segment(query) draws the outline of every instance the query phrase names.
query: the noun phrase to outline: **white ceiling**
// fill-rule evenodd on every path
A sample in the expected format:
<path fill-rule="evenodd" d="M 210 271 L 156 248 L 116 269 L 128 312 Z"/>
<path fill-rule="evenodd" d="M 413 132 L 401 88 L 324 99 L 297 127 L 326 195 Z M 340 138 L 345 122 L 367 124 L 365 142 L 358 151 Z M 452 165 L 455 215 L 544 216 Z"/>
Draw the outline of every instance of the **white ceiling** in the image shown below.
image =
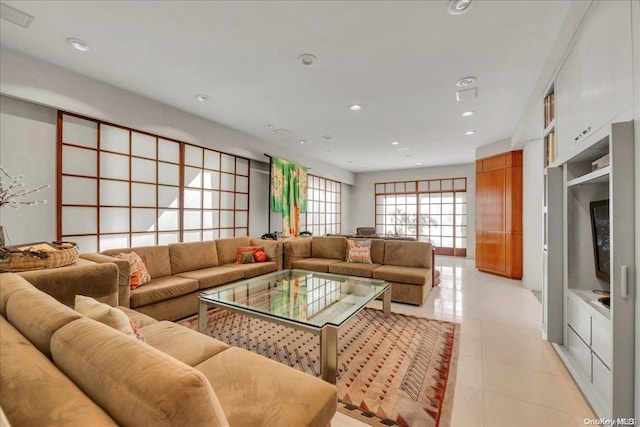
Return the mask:
<path fill-rule="evenodd" d="M 248 133 L 268 141 L 257 150 L 261 153 L 271 144 L 285 146 L 353 172 L 413 168 L 420 162 L 425 166 L 446 165 L 474 162 L 476 147 L 511 137 L 531 94 L 569 8 L 570 1 L 506 1 L 478 0 L 467 13 L 456 17 L 447 13 L 447 0 L 418 1 L 8 1 L 2 2 L 36 17 L 28 30 L 1 20 L 0 43 L 18 51 Z M 457 103 L 455 81 L 469 75 L 477 77 L 478 99 Z M 69 36 L 86 40 L 94 50 L 82 54 L 64 42 Z M 315 67 L 305 68 L 297 62 L 298 55 L 310 52 L 319 59 Z M 291 131 L 291 136 L 282 136 L 264 127 L 268 124 Z M 212 98 L 206 103 L 198 102 L 193 95 L 203 93 Z M 364 105 L 361 111 L 351 112 L 347 106 L 356 103 Z M 470 109 L 477 113 L 468 119 L 459 114 Z M 465 136 L 466 130 L 475 130 L 475 135 Z"/>

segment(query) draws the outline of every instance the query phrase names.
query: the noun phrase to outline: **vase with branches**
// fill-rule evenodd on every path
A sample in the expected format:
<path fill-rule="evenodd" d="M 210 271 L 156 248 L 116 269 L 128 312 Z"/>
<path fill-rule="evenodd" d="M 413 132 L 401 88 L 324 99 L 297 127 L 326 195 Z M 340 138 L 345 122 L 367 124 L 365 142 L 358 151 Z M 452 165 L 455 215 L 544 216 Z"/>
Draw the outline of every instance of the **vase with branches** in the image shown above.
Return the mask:
<path fill-rule="evenodd" d="M 28 205 L 47 204 L 46 200 L 24 200 L 24 197 L 29 196 L 51 186 L 48 185 L 44 185 L 34 189 L 31 189 L 25 186 L 21 175 L 17 176 L 10 175 L 4 168 L 0 166 L 0 208 L 9 207 L 16 209 L 22 206 Z M 0 245 L 5 246 L 5 236 L 4 229 L 0 224 Z"/>

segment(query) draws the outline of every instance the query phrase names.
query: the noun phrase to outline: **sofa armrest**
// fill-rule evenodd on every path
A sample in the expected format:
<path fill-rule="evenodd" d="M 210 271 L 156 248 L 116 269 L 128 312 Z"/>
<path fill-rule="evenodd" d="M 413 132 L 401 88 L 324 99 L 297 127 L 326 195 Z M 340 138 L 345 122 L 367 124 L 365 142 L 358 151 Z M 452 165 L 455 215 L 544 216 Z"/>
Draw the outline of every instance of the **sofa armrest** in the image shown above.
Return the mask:
<path fill-rule="evenodd" d="M 81 295 L 88 296 L 112 306 L 118 306 L 118 267 L 111 263 L 97 264 L 63 267 L 54 269 L 38 270 L 17 273 L 40 290 L 52 296 L 59 301 L 68 306 L 73 308 L 75 304 L 75 295 Z"/>
<path fill-rule="evenodd" d="M 127 260 L 122 259 L 111 256 L 98 253 L 84 253 L 79 255 L 80 258 L 95 262 L 96 263 L 112 263 L 116 265 L 118 269 L 118 305 L 128 307 L 130 307 L 130 266 Z"/>
<path fill-rule="evenodd" d="M 299 239 L 289 240 L 284 242 L 284 269 L 291 269 L 292 263 L 298 260 L 312 257 L 312 238 L 301 238 Z"/>
<path fill-rule="evenodd" d="M 277 270 L 282 270 L 283 264 L 283 243 L 280 241 L 266 240 L 258 238 L 252 238 L 251 241 L 251 245 L 256 246 L 263 246 L 268 260 L 276 263 L 278 267 Z"/>

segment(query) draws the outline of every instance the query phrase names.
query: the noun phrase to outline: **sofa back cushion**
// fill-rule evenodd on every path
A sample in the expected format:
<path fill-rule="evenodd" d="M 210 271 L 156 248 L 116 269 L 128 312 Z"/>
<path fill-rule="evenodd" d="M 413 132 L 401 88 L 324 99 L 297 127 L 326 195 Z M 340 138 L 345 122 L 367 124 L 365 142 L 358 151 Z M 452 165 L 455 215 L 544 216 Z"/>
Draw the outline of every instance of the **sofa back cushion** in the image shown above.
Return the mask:
<path fill-rule="evenodd" d="M 209 241 L 181 243 L 169 244 L 169 251 L 172 275 L 174 274 L 206 268 L 218 266 L 218 258 L 216 246 L 216 242 L 212 240 Z"/>
<path fill-rule="evenodd" d="M 139 342 L 107 326 L 86 318 L 82 318 L 68 324 L 56 332 L 52 339 L 51 347 L 54 363 L 88 395 L 93 401 L 97 403 L 121 426 L 229 426 L 223 410 L 210 383 L 201 372 L 148 345 Z"/>
<path fill-rule="evenodd" d="M 432 250 L 432 244 L 427 242 L 405 241 L 395 241 L 385 240 L 384 261 L 384 265 L 389 265 L 424 268 L 431 268 Z"/>
<path fill-rule="evenodd" d="M 140 256 L 152 279 L 155 278 L 169 276 L 171 275 L 171 268 L 169 251 L 169 247 L 165 245 L 158 246 L 152 246 L 129 248 L 111 249 L 101 252 L 106 255 L 114 256 L 120 253 L 128 253 L 132 251 L 136 252 Z"/>
<path fill-rule="evenodd" d="M 38 290 L 34 287 L 27 287 L 13 293 L 9 298 L 6 304 L 6 319 L 41 352 L 47 357 L 51 358 L 50 343 L 52 335 L 61 327 L 83 316 L 74 310 L 58 301 L 53 297 Z"/>
<path fill-rule="evenodd" d="M 224 238 L 215 241 L 217 250 L 219 265 L 231 264 L 236 262 L 239 247 L 244 246 L 251 246 L 251 239 L 245 235 L 240 237 Z"/>
<path fill-rule="evenodd" d="M 2 316 L 6 316 L 6 305 L 8 298 L 15 292 L 24 289 L 34 289 L 34 286 L 16 273 L 2 273 L 0 276 L 0 313 Z"/>
<path fill-rule="evenodd" d="M 311 256 L 314 258 L 323 258 L 344 260 L 346 251 L 346 238 L 341 236 L 320 236 L 312 238 Z"/>
<path fill-rule="evenodd" d="M 98 405 L 93 402 L 67 377 L 48 359 L 8 322 L 4 317 L 0 316 L 0 392 L 2 406 L 13 426 L 89 426 L 94 427 L 117 426 Z M 0 418 L 0 425 L 5 426 Z"/>

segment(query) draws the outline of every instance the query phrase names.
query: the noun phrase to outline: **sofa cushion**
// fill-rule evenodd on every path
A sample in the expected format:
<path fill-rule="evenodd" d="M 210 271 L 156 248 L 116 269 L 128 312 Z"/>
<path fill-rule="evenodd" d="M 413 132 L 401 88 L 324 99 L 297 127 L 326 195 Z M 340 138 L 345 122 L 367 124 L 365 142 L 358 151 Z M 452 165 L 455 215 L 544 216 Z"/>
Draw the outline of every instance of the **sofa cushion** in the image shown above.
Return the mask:
<path fill-rule="evenodd" d="M 7 321 L 4 317 L 0 317 L 0 379 L 0 392 L 2 408 L 13 426 L 116 426 L 115 422 L 97 405 L 93 402 L 68 378 Z"/>
<path fill-rule="evenodd" d="M 325 427 L 329 425 L 335 413 L 337 405 L 337 394 L 335 386 L 307 374 L 302 373 L 282 364 L 242 349 L 232 347 L 196 366 L 210 381 L 218 397 L 230 424 L 234 426 L 294 426 Z"/>
<path fill-rule="evenodd" d="M 212 267 L 219 265 L 216 244 L 212 239 L 211 241 L 180 243 L 170 244 L 169 249 L 172 274 Z"/>
<path fill-rule="evenodd" d="M 386 280 L 392 282 L 404 283 L 418 285 L 431 285 L 431 269 L 424 268 L 408 267 L 389 265 L 383 265 L 373 271 L 373 278 Z"/>
<path fill-rule="evenodd" d="M 224 413 L 210 384 L 201 372 L 148 345 L 137 342 L 104 325 L 86 318 L 81 318 L 58 330 L 52 338 L 51 350 L 55 364 L 121 426 L 228 426 Z"/>
<path fill-rule="evenodd" d="M 353 263 L 344 261 L 339 262 L 335 263 L 329 265 L 329 272 L 331 273 L 345 275 L 362 277 L 371 278 L 373 277 L 373 271 L 379 267 L 380 267 L 380 264 Z"/>
<path fill-rule="evenodd" d="M 178 296 L 185 295 L 198 290 L 198 283 L 196 280 L 175 276 L 170 276 L 166 277 L 161 277 L 153 280 L 148 284 L 131 291 L 130 308 L 135 308 L 174 298 Z"/>
<path fill-rule="evenodd" d="M 245 236 L 239 236 L 241 237 L 224 238 L 215 240 L 218 256 L 218 261 L 219 265 L 230 264 L 236 262 L 238 253 L 238 248 L 242 246 L 250 246 L 251 242 L 250 238 Z"/>
<path fill-rule="evenodd" d="M 160 246 L 150 246 L 130 248 L 112 249 L 101 252 L 106 255 L 114 256 L 120 253 L 135 251 L 141 258 L 149 273 L 153 279 L 171 275 L 171 268 L 169 250 L 169 246 L 158 245 Z"/>
<path fill-rule="evenodd" d="M 191 329 L 185 327 L 168 321 L 162 321 L 141 328 L 149 345 L 185 363 L 190 366 L 194 366 L 215 355 L 229 348 L 227 344 Z"/>
<path fill-rule="evenodd" d="M 155 319 L 138 311 L 133 310 L 127 307 L 121 306 L 117 307 L 122 311 L 140 328 L 159 322 Z"/>
<path fill-rule="evenodd" d="M 197 281 L 199 289 L 206 289 L 239 280 L 241 280 L 244 276 L 241 270 L 237 269 L 235 263 L 230 266 L 221 266 L 186 272 L 177 274 L 175 277 L 179 277 L 191 279 Z"/>
<path fill-rule="evenodd" d="M 245 253 L 249 253 L 250 252 L 253 254 L 258 251 L 264 251 L 264 247 L 261 245 L 253 245 L 249 246 L 240 246 L 237 250 L 236 263 L 240 264 L 246 262 L 243 262 L 243 257 Z"/>
<path fill-rule="evenodd" d="M 384 265 L 424 268 L 431 268 L 432 246 L 429 242 L 401 241 L 385 241 L 385 246 Z"/>
<path fill-rule="evenodd" d="M 75 302 L 75 310 L 87 317 L 107 325 L 125 334 L 140 340 L 146 342 L 145 338 L 140 332 L 137 326 L 124 312 L 115 307 L 111 307 L 106 304 L 101 303 L 90 297 L 80 295 L 76 295 Z"/>
<path fill-rule="evenodd" d="M 243 278 L 246 279 L 269 273 L 277 271 L 278 267 L 277 262 L 266 261 L 266 262 L 243 264 L 237 264 L 233 266 L 234 269 L 243 273 Z"/>
<path fill-rule="evenodd" d="M 345 262 L 334 258 L 330 259 L 320 258 L 309 258 L 297 260 L 291 263 L 291 268 L 321 272 L 329 272 L 329 266 L 336 263 Z"/>
<path fill-rule="evenodd" d="M 5 317 L 6 313 L 6 302 L 13 293 L 22 289 L 35 289 L 33 285 L 17 274 L 13 273 L 2 273 L 0 276 L 0 314 Z"/>
<path fill-rule="evenodd" d="M 51 357 L 50 344 L 52 334 L 66 324 L 82 317 L 80 313 L 61 303 L 54 298 L 34 288 L 26 288 L 15 292 L 9 297 L 6 307 L 6 319 L 39 350 L 47 357 Z"/>
<path fill-rule="evenodd" d="M 328 236 L 312 237 L 311 254 L 312 258 L 321 258 L 345 260 L 346 242 L 346 238 L 339 236 Z"/>

